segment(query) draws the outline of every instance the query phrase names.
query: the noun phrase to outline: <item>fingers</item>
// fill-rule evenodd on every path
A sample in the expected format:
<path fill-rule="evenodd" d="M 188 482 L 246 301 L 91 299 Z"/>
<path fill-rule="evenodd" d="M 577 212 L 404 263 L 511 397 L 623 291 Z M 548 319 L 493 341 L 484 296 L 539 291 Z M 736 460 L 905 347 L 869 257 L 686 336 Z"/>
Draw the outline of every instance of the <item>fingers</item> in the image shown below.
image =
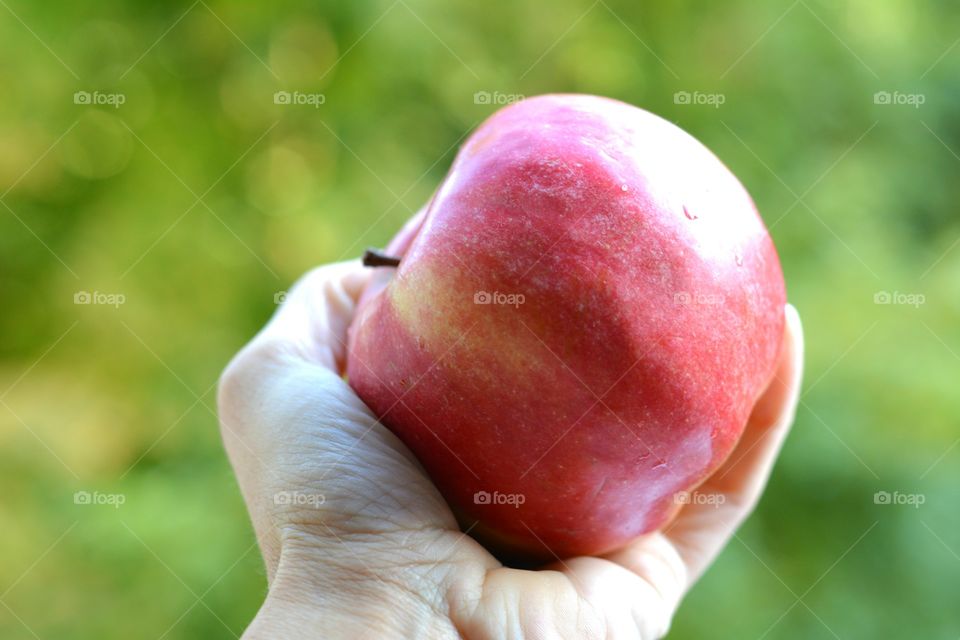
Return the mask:
<path fill-rule="evenodd" d="M 489 569 L 474 567 L 448 590 L 446 595 L 450 617 L 464 638 L 498 638 L 506 636 L 513 638 L 572 638 L 596 640 L 604 638 L 662 638 L 666 633 L 680 596 L 674 593 L 660 593 L 658 584 L 631 569 L 600 558 L 578 557 L 556 564 L 552 570 L 528 571 L 504 567 Z M 664 545 L 664 550 L 669 553 L 669 545 Z"/>
<path fill-rule="evenodd" d="M 428 205 L 422 208 L 413 216 L 409 219 L 391 241 L 387 248 L 387 253 L 391 255 L 402 257 L 407 251 L 419 232 L 424 222 L 429 206 L 429 202 Z"/>
<path fill-rule="evenodd" d="M 251 345 L 267 342 L 284 349 L 288 353 L 325 367 L 339 374 L 343 371 L 347 349 L 347 331 L 365 290 L 384 288 L 396 271 L 391 268 L 365 268 L 358 259 L 319 267 L 304 275 L 288 293 L 285 301 Z M 403 257 L 425 219 L 424 209 L 407 221 L 388 246 L 388 253 Z"/>
<path fill-rule="evenodd" d="M 450 617 L 463 638 L 575 638 L 589 640 L 613 637 L 630 637 L 608 635 L 602 612 L 585 600 L 571 578 L 558 571 L 529 571 L 504 567 L 486 570 L 482 566 L 468 568 L 468 576 L 463 576 L 448 590 L 447 597 Z M 591 579 L 587 574 L 581 580 Z"/>
<path fill-rule="evenodd" d="M 222 438 L 249 510 L 266 564 L 268 579 L 272 579 L 279 561 L 280 541 L 278 532 L 273 525 L 274 495 L 278 489 L 286 486 L 283 469 L 289 466 L 289 447 L 297 448 L 299 416 L 318 410 L 314 404 L 305 407 L 320 391 L 324 375 L 339 383 L 337 374 L 345 356 L 346 331 L 368 274 L 358 260 L 317 268 L 305 275 L 294 287 L 268 324 L 227 366 L 219 381 L 218 404 Z"/>
<path fill-rule="evenodd" d="M 288 292 L 286 299 L 260 333 L 234 357 L 221 376 L 218 395 L 219 414 L 223 441 L 249 509 L 267 565 L 268 575 L 271 579 L 279 560 L 278 519 L 282 510 L 274 501 L 278 491 L 302 491 L 309 495 L 326 495 L 333 504 L 335 496 L 325 473 L 352 454 L 370 459 L 390 458 L 397 467 L 409 472 L 412 459 L 386 431 L 370 433 L 376 420 L 341 378 L 347 353 L 347 333 L 361 299 L 375 272 L 394 270 L 365 268 L 359 260 L 321 266 L 305 274 Z M 414 478 L 405 484 L 414 487 L 419 471 L 414 469 Z M 310 474 L 320 468 L 316 478 Z"/>
<path fill-rule="evenodd" d="M 724 464 L 703 486 L 704 490 L 720 492 L 751 508 L 764 488 L 777 455 L 793 421 L 798 403 L 803 363 L 803 337 L 800 319 L 795 307 L 788 305 L 785 310 L 786 322 L 784 343 L 778 368 L 771 383 L 754 408 L 744 433 L 734 451 Z"/>
<path fill-rule="evenodd" d="M 620 613 L 617 628 L 630 629 L 630 621 L 640 630 L 639 638 L 660 638 L 664 636 L 687 588 L 689 581 L 686 564 L 674 544 L 659 532 L 644 537 L 622 549 L 607 555 L 604 560 L 589 558 L 578 558 L 568 564 L 575 570 L 579 564 L 588 562 L 603 563 L 607 566 L 602 577 L 610 581 L 597 584 L 586 583 L 586 596 L 599 603 L 617 603 L 616 607 L 608 607 L 608 619 L 614 618 L 614 612 Z"/>
<path fill-rule="evenodd" d="M 716 500 L 702 501 L 686 506 L 664 533 L 677 548 L 688 568 L 689 584 L 693 583 L 713 560 L 741 523 L 752 511 L 764 489 L 778 454 L 792 424 L 798 403 L 803 364 L 803 338 L 800 318 L 795 308 L 787 304 L 784 343 L 778 368 L 768 388 L 755 406 L 741 440 L 727 461 L 696 492 L 716 496 Z"/>
<path fill-rule="evenodd" d="M 342 369 L 346 354 L 347 331 L 364 288 L 370 280 L 373 270 L 365 267 L 357 260 L 318 267 L 305 274 L 288 293 L 286 299 L 266 326 L 248 348 L 255 347 L 261 343 L 270 343 L 286 352 L 339 373 Z"/>
<path fill-rule="evenodd" d="M 278 408 L 299 404 L 304 399 L 292 392 L 290 378 L 298 379 L 303 377 L 302 369 L 308 368 L 312 377 L 326 377 L 339 381 L 339 371 L 346 353 L 346 333 L 359 297 L 369 277 L 368 271 L 357 260 L 317 267 L 301 278 L 289 292 L 285 301 L 262 331 L 234 357 L 221 376 L 218 396 L 221 424 L 229 451 L 232 438 L 250 444 L 251 454 L 260 454 L 272 444 L 273 434 L 263 434 L 263 425 L 277 422 L 271 412 Z M 288 401 L 277 400 L 286 397 Z"/>

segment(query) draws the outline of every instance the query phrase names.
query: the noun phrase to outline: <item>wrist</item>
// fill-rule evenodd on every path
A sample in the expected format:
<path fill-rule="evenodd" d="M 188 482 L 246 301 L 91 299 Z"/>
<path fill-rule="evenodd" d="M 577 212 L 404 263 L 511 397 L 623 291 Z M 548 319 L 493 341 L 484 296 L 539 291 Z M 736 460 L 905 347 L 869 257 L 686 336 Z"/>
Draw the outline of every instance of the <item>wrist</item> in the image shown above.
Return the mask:
<path fill-rule="evenodd" d="M 412 638 L 454 638 L 458 637 L 445 612 L 436 608 L 436 585 L 424 580 L 422 584 L 410 584 L 413 575 L 398 568 L 386 569 L 372 565 L 372 559 L 362 561 L 347 549 L 335 554 L 332 549 L 296 549 L 285 548 L 263 605 L 243 636 L 247 640 L 323 637 L 331 640 L 365 638 L 389 640 Z"/>

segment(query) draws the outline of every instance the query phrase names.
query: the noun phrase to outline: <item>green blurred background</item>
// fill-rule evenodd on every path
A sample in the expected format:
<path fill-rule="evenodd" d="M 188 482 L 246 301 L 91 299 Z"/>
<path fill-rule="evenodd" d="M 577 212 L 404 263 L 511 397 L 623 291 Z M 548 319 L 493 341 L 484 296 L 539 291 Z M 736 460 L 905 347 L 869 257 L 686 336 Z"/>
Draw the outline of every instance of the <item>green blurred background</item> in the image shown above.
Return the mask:
<path fill-rule="evenodd" d="M 798 420 L 760 508 L 680 608 L 670 638 L 956 638 L 960 632 L 960 445 L 960 219 L 960 87 L 960 6 L 944 1 L 631 2 L 620 0 L 573 3 L 415 0 L 305 3 L 0 1 L 0 638 L 230 638 L 240 634 L 265 594 L 264 570 L 215 425 L 215 384 L 222 366 L 271 314 L 282 291 L 311 265 L 357 256 L 366 245 L 381 246 L 439 183 L 463 138 L 504 99 L 557 91 L 600 93 L 642 106 L 680 124 L 714 150 L 749 187 L 779 247 L 791 299 L 804 317 L 808 343 L 807 378 Z M 274 104 L 277 90 L 306 101 L 324 104 Z M 876 492 L 898 493 L 889 501 L 924 504 L 877 504 Z"/>

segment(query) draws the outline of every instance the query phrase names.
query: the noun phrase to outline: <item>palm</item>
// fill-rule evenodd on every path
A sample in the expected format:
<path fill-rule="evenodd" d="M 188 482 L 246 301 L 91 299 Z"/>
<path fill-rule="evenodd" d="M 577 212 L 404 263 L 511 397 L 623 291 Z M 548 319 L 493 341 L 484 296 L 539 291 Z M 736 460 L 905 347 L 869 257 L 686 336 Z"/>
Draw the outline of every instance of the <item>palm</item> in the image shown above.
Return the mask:
<path fill-rule="evenodd" d="M 245 494 L 271 578 L 275 574 L 283 541 L 319 548 L 384 583 L 402 580 L 425 598 L 426 605 L 448 617 L 444 635 L 478 637 L 558 635 L 562 637 L 660 637 L 681 598 L 755 504 L 792 417 L 800 371 L 801 336 L 795 312 L 788 312 L 787 349 L 773 384 L 756 408 L 741 443 L 725 465 L 697 491 L 725 496 L 721 504 L 687 505 L 665 531 L 651 534 L 604 558 L 581 557 L 558 561 L 544 570 L 530 571 L 505 567 L 461 529 L 450 510 L 408 449 L 380 424 L 339 375 L 343 365 L 345 336 L 357 296 L 368 276 L 356 263 L 321 268 L 303 280 L 271 323 L 232 364 L 221 388 L 222 419 L 227 446 Z"/>

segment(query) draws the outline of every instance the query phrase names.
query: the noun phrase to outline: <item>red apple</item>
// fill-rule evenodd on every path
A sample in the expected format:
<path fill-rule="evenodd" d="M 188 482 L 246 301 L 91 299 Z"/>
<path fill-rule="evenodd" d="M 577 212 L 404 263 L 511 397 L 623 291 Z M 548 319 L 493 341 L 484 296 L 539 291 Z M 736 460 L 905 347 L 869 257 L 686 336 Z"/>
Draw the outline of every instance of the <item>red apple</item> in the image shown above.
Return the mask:
<path fill-rule="evenodd" d="M 384 269 L 365 293 L 350 333 L 348 380 L 381 421 L 413 451 L 465 525 L 489 545 L 542 558 L 605 553 L 664 525 L 679 508 L 678 493 L 694 489 L 725 461 L 741 435 L 753 405 L 772 377 L 783 330 L 785 290 L 777 253 L 745 188 L 709 150 L 678 127 L 648 112 L 614 100 L 584 95 L 550 95 L 520 101 L 497 112 L 473 133 L 430 203 L 421 225 L 405 229 L 389 249 L 404 255 L 398 269 Z"/>

